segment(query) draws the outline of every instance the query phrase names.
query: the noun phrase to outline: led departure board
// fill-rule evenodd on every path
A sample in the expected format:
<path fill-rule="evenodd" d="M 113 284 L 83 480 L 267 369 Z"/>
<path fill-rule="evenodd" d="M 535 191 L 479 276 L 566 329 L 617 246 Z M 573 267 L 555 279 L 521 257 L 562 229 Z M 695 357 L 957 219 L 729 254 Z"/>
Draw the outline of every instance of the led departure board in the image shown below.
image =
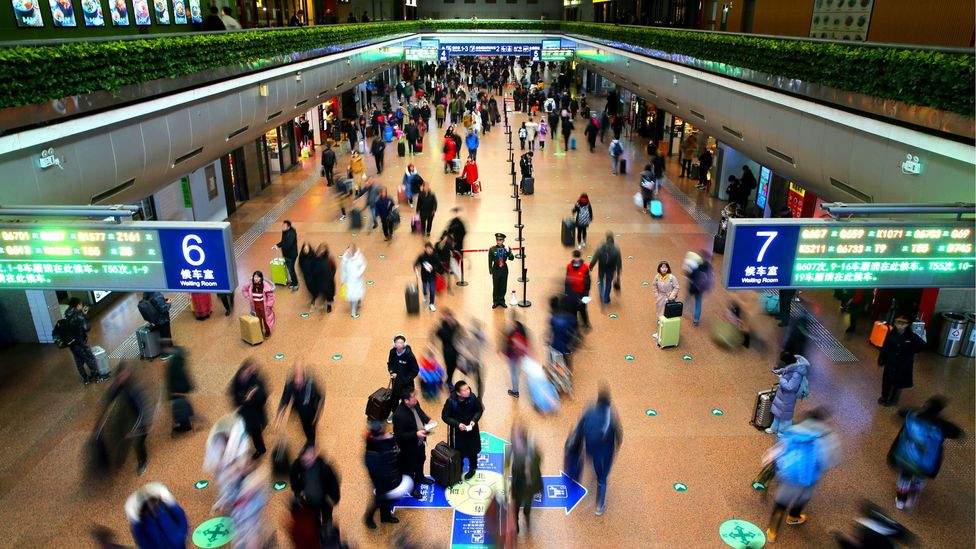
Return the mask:
<path fill-rule="evenodd" d="M 882 288 L 974 287 L 976 278 L 976 233 L 973 222 L 943 222 L 920 220 L 749 219 L 731 219 L 729 226 L 723 271 L 723 281 L 729 290 L 791 288 L 841 288 L 845 287 Z"/>
<path fill-rule="evenodd" d="M 0 224 L 0 289 L 142 290 L 151 291 L 232 292 L 236 285 L 236 272 L 229 223 L 148 222 L 100 223 L 39 221 L 41 222 Z"/>

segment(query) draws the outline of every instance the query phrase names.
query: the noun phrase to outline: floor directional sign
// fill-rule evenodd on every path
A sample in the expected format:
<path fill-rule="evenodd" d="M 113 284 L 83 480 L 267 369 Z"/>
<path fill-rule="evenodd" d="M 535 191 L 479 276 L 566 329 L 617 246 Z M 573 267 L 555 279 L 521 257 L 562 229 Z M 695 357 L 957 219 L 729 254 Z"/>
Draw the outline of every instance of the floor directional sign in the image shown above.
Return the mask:
<path fill-rule="evenodd" d="M 481 432 L 481 451 L 478 456 L 478 471 L 472 479 L 463 481 L 449 489 L 433 484 L 419 486 L 420 500 L 407 496 L 395 504 L 397 508 L 453 509 L 451 544 L 452 549 L 478 549 L 489 547 L 490 542 L 484 516 L 495 493 L 503 494 L 505 489 L 504 453 L 508 442 L 487 432 Z M 543 490 L 534 497 L 533 508 L 562 508 L 566 514 L 572 511 L 587 493 L 587 489 L 564 474 L 557 476 L 543 476 Z"/>
<path fill-rule="evenodd" d="M 722 523 L 719 528 L 719 533 L 723 541 L 729 546 L 738 549 L 759 549 L 765 546 L 766 540 L 763 530 L 756 525 L 747 521 L 736 519 L 732 519 Z"/>
<path fill-rule="evenodd" d="M 208 549 L 220 547 L 227 545 L 234 537 L 234 522 L 228 517 L 217 517 L 208 520 L 202 523 L 193 531 L 192 538 L 193 544 L 197 547 Z"/>

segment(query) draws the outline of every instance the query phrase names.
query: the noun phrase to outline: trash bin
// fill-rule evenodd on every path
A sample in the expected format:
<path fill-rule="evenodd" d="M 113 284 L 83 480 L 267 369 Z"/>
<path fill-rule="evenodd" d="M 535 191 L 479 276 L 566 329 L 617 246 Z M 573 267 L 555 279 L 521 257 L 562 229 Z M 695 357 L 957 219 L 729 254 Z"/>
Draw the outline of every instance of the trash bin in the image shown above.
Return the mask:
<path fill-rule="evenodd" d="M 966 317 L 968 321 L 961 348 L 961 355 L 968 357 L 976 357 L 976 314 L 967 312 Z"/>
<path fill-rule="evenodd" d="M 964 334 L 966 331 L 968 321 L 965 315 L 958 313 L 949 312 L 941 314 L 942 322 L 942 326 L 938 343 L 938 353 L 947 357 L 954 357 L 958 355 L 962 347 Z"/>

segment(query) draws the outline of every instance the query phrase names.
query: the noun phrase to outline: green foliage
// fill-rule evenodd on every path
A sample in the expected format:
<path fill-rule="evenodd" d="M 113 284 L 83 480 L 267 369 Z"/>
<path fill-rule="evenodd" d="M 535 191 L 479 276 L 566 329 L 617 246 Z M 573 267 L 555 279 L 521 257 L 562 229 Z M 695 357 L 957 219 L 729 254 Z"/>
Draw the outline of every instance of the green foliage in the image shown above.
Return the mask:
<path fill-rule="evenodd" d="M 290 54 L 406 33 L 443 30 L 497 30 L 562 32 L 625 43 L 829 86 L 880 98 L 899 100 L 912 105 L 927 106 L 972 117 L 974 106 L 974 56 L 911 49 L 881 48 L 855 44 L 831 44 L 806 41 L 599 24 L 551 21 L 461 20 L 439 20 L 371 23 L 219 34 L 196 34 L 101 42 L 82 41 L 40 46 L 13 46 L 0 49 L 0 108 L 36 103 L 101 90 L 117 90 L 124 86 L 156 79 L 173 78 L 229 66 L 256 67 L 264 60 L 286 60 Z"/>

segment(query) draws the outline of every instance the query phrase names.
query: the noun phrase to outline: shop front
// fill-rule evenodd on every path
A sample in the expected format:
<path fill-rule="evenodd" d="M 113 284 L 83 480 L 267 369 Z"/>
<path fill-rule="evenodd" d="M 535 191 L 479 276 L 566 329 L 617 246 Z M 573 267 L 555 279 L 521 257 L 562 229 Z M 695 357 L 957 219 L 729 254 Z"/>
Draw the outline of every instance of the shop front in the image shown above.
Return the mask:
<path fill-rule="evenodd" d="M 297 156 L 298 142 L 296 129 L 293 120 L 285 124 L 268 130 L 264 137 L 268 154 L 271 173 L 284 173 L 296 165 L 298 160 Z"/>

